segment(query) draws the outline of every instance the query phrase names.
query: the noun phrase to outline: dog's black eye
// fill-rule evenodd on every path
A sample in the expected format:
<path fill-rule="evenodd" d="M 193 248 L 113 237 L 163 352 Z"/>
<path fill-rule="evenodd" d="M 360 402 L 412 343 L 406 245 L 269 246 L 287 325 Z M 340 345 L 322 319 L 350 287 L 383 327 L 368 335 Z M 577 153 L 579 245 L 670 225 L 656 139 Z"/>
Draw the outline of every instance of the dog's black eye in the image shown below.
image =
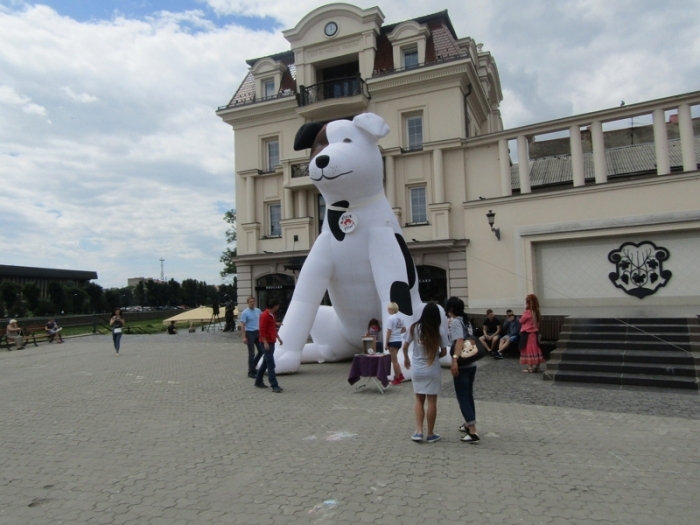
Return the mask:
<path fill-rule="evenodd" d="M 345 143 L 351 143 L 352 141 L 351 139 L 347 138 L 346 138 L 342 141 Z"/>

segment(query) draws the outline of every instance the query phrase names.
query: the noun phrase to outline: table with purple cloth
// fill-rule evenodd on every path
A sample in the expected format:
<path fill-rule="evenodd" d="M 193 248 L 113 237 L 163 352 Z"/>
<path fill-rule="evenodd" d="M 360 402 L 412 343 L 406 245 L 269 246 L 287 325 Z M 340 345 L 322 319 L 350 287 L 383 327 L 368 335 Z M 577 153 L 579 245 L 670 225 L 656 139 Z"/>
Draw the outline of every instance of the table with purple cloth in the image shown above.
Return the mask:
<path fill-rule="evenodd" d="M 355 354 L 348 377 L 349 384 L 353 385 L 363 377 L 371 378 L 380 382 L 385 388 L 389 385 L 388 376 L 392 373 L 391 366 L 391 358 L 389 353 L 384 354 Z"/>

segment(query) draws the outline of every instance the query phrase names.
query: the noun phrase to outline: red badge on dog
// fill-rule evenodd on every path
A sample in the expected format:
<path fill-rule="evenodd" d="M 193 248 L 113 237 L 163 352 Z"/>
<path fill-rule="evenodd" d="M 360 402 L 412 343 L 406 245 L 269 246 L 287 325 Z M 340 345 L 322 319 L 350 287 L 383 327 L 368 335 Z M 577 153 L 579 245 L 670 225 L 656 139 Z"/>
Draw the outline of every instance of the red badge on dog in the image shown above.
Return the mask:
<path fill-rule="evenodd" d="M 341 215 L 339 219 L 339 226 L 340 230 L 344 233 L 351 233 L 356 228 L 357 224 L 357 219 L 352 213 L 346 212 Z"/>

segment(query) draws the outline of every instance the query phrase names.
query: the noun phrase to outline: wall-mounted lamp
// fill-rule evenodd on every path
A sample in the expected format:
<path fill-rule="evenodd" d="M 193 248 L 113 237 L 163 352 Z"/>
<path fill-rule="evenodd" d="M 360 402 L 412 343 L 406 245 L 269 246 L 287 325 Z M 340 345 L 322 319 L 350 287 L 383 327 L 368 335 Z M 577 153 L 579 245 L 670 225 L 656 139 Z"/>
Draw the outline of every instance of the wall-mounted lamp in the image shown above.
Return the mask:
<path fill-rule="evenodd" d="M 490 211 L 486 214 L 488 221 L 489 225 L 497 238 L 500 242 L 500 228 L 494 228 L 495 216 L 496 215 L 492 210 L 488 210 Z"/>

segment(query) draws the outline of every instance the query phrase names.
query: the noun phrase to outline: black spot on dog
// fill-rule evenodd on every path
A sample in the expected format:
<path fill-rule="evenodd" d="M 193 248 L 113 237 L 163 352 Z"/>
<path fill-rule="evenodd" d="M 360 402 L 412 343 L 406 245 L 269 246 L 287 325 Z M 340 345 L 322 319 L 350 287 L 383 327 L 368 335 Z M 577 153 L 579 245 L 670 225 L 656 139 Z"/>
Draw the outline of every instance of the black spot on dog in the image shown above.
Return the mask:
<path fill-rule="evenodd" d="M 344 211 L 338 211 L 330 209 L 327 209 L 326 218 L 328 222 L 329 226 L 334 237 L 339 241 L 343 241 L 345 237 L 345 233 L 340 229 L 339 222 L 340 217 L 343 215 Z M 332 204 L 332 206 L 347 209 L 349 205 L 348 201 L 339 201 Z"/>
<path fill-rule="evenodd" d="M 395 234 L 396 239 L 401 249 L 404 260 L 406 266 L 406 270 L 408 279 L 408 284 L 409 288 L 413 288 L 416 282 L 416 271 L 413 259 L 407 246 L 403 238 L 400 234 Z"/>
<path fill-rule="evenodd" d="M 397 282 L 392 283 L 390 291 L 390 300 L 398 305 L 400 312 L 409 316 L 413 315 L 412 303 L 411 300 L 410 287 L 404 282 L 395 281 Z"/>

